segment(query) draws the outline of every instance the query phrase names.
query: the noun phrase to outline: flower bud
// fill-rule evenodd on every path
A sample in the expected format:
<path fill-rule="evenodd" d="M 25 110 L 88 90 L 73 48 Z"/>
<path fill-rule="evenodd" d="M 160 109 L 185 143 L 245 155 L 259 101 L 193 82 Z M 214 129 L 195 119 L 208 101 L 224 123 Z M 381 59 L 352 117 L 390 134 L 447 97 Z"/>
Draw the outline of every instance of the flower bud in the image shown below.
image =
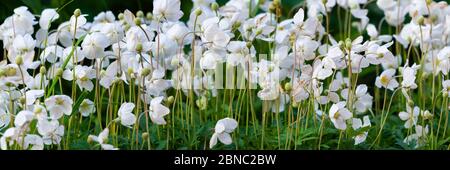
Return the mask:
<path fill-rule="evenodd" d="M 436 15 L 432 15 L 431 18 L 430 18 L 432 23 L 436 22 L 438 20 L 438 16 Z"/>
<path fill-rule="evenodd" d="M 317 14 L 317 18 L 319 22 L 322 22 L 323 20 L 323 15 L 319 14 L 318 16 Z"/>
<path fill-rule="evenodd" d="M 77 8 L 74 12 L 74 16 L 77 17 L 81 15 L 81 10 Z"/>
<path fill-rule="evenodd" d="M 418 25 L 424 25 L 424 20 L 425 20 L 423 16 L 419 16 L 419 18 L 417 20 Z"/>
<path fill-rule="evenodd" d="M 16 64 L 18 65 L 22 65 L 23 63 L 23 57 L 21 55 L 17 55 L 19 56 L 16 56 L 15 61 Z"/>
<path fill-rule="evenodd" d="M 143 132 L 145 133 L 142 133 L 142 136 L 143 140 L 147 140 L 149 135 L 147 132 Z"/>
<path fill-rule="evenodd" d="M 167 104 L 169 105 L 173 103 L 174 101 L 174 97 L 173 96 L 169 96 L 167 99 Z"/>
<path fill-rule="evenodd" d="M 144 16 L 144 15 L 143 11 L 139 10 L 138 12 L 137 10 L 136 16 L 140 18 L 143 18 Z"/>
<path fill-rule="evenodd" d="M 24 105 L 26 102 L 26 98 L 22 96 L 22 97 L 19 98 L 19 100 L 20 104 Z"/>
<path fill-rule="evenodd" d="M 46 70 L 47 71 L 45 67 L 46 66 L 41 66 L 40 69 L 40 74 L 46 74 Z"/>
<path fill-rule="evenodd" d="M 118 15 L 118 19 L 121 20 L 125 19 L 124 18 L 124 14 L 123 13 L 119 13 Z"/>
<path fill-rule="evenodd" d="M 422 115 L 424 119 L 431 119 L 433 116 L 434 115 L 429 112 L 431 111 L 426 110 L 424 111 L 422 111 Z"/>
<path fill-rule="evenodd" d="M 58 68 L 56 71 L 56 75 L 54 76 L 58 77 L 61 77 L 63 73 L 64 72 L 62 68 Z"/>
<path fill-rule="evenodd" d="M 87 143 L 92 144 L 94 140 L 93 141 L 93 136 L 89 135 L 87 139 Z"/>
<path fill-rule="evenodd" d="M 246 46 L 249 50 L 252 46 L 254 44 L 251 42 L 247 42 L 246 45 Z"/>
<path fill-rule="evenodd" d="M 141 73 L 142 76 L 145 77 L 149 75 L 150 73 L 150 69 L 148 68 L 144 68 Z"/>
<path fill-rule="evenodd" d="M 292 84 L 289 82 L 285 84 L 284 88 L 287 92 L 288 91 L 292 90 Z"/>
<path fill-rule="evenodd" d="M 133 68 L 129 67 L 127 70 L 128 75 L 132 75 L 134 72 Z"/>
<path fill-rule="evenodd" d="M 202 14 L 202 10 L 198 8 L 198 10 L 197 8 L 194 12 L 196 16 L 198 16 Z"/>
<path fill-rule="evenodd" d="M 292 106 L 293 108 L 297 108 L 298 107 L 298 103 L 294 101 L 293 103 L 292 101 Z"/>
<path fill-rule="evenodd" d="M 125 24 L 124 26 L 126 31 L 127 30 L 128 30 L 132 27 L 128 24 Z"/>
<path fill-rule="evenodd" d="M 213 2 L 211 5 L 211 9 L 214 11 L 216 11 L 219 7 L 218 3 L 217 2 Z"/>
<path fill-rule="evenodd" d="M 272 2 L 269 6 L 269 10 L 272 14 L 273 13 L 276 11 L 276 5 L 273 3 Z"/>
<path fill-rule="evenodd" d="M 280 0 L 274 0 L 273 3 L 275 6 L 280 6 L 281 4 Z"/>
<path fill-rule="evenodd" d="M 237 21 L 233 24 L 232 28 L 233 30 L 237 29 L 241 26 L 241 22 Z"/>
<path fill-rule="evenodd" d="M 258 35 L 262 34 L 263 30 L 260 28 L 258 28 L 255 33 L 257 35 Z"/>
<path fill-rule="evenodd" d="M 140 18 L 136 18 L 135 17 L 134 22 L 137 26 L 140 26 L 141 24 L 141 19 Z"/>
<path fill-rule="evenodd" d="M 408 101 L 408 106 L 413 107 L 414 105 L 414 104 L 413 100 L 409 99 L 408 99 L 407 103 Z"/>
<path fill-rule="evenodd" d="M 137 43 L 139 44 L 136 44 L 136 51 L 139 53 L 141 53 L 143 49 L 143 45 L 141 43 Z"/>
<path fill-rule="evenodd" d="M 348 37 L 345 41 L 345 46 L 347 49 L 351 49 L 352 45 L 352 40 L 349 38 Z"/>
<path fill-rule="evenodd" d="M 426 0 L 427 5 L 430 5 L 433 1 L 434 0 Z"/>

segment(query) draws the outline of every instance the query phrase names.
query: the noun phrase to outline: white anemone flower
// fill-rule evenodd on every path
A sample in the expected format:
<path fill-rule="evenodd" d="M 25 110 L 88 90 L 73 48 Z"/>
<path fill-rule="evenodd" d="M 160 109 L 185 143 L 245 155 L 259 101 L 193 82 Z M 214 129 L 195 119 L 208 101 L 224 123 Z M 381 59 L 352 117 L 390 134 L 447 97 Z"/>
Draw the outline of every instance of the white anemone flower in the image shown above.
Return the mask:
<path fill-rule="evenodd" d="M 405 67 L 402 72 L 403 78 L 402 83 L 401 81 L 401 86 L 404 88 L 412 89 L 416 89 L 417 88 L 417 84 L 415 82 L 417 69 L 414 65 L 413 67 Z"/>
<path fill-rule="evenodd" d="M 118 150 L 118 148 L 115 148 L 113 145 L 109 144 L 106 143 L 108 139 L 109 131 L 108 127 L 107 129 L 106 127 L 98 136 L 90 135 L 89 134 L 88 138 L 93 141 L 98 142 L 103 150 Z"/>
<path fill-rule="evenodd" d="M 153 123 L 160 125 L 165 125 L 166 123 L 165 119 L 164 121 L 164 116 L 168 115 L 170 111 L 167 107 L 161 104 L 161 103 L 164 98 L 165 97 L 161 96 L 159 97 L 154 98 L 151 100 L 150 109 L 150 117 Z"/>
<path fill-rule="evenodd" d="M 96 78 L 96 71 L 90 66 L 86 66 L 77 65 L 74 69 L 70 70 L 68 69 L 64 71 L 62 76 L 65 80 L 69 80 L 70 81 L 74 79 L 74 73 L 75 75 L 75 79 L 77 84 L 80 88 L 81 90 L 85 89 L 88 91 L 92 91 L 94 87 L 94 85 L 91 80 L 92 79 Z"/>
<path fill-rule="evenodd" d="M 214 129 L 215 131 L 213 135 L 210 140 L 210 148 L 213 148 L 217 143 L 218 138 L 219 140 L 219 141 L 226 145 L 228 145 L 232 143 L 232 139 L 230 133 L 232 133 L 237 126 L 238 126 L 238 122 L 234 119 L 230 118 L 225 118 L 218 121 Z"/>
<path fill-rule="evenodd" d="M 72 111 L 72 107 L 73 101 L 69 96 L 63 95 L 53 95 L 55 96 L 51 96 L 45 100 L 45 104 L 47 108 L 50 113 L 50 118 L 55 120 L 60 118 L 64 115 L 62 114 L 71 115 Z"/>
<path fill-rule="evenodd" d="M 388 69 L 384 71 L 383 71 L 380 76 L 379 75 L 376 79 L 375 85 L 379 88 L 383 87 L 387 89 L 392 90 L 392 91 L 399 86 L 399 84 L 395 78 L 392 76 L 394 76 L 396 71 L 393 69 Z"/>
<path fill-rule="evenodd" d="M 356 100 L 353 106 L 356 109 L 357 113 L 363 113 L 372 107 L 372 101 L 373 97 L 367 92 L 368 88 L 367 85 L 363 84 L 362 85 L 358 85 L 355 92 L 355 96 Z"/>
<path fill-rule="evenodd" d="M 84 99 L 80 105 L 79 107 L 79 111 L 83 117 L 88 117 L 91 113 L 95 112 L 95 109 L 94 102 L 92 102 L 92 101 L 88 99 Z"/>
<path fill-rule="evenodd" d="M 158 19 L 170 21 L 176 21 L 180 19 L 183 15 L 183 13 L 180 9 L 181 4 L 180 1 L 181 0 L 154 0 L 153 3 L 153 15 Z"/>
<path fill-rule="evenodd" d="M 358 130 L 358 129 L 371 126 L 371 122 L 370 121 L 369 116 L 365 116 L 364 115 L 363 120 L 362 122 L 361 119 L 357 118 L 353 118 L 352 121 L 352 126 L 353 130 Z M 367 131 L 364 131 L 360 133 L 353 137 L 355 141 L 354 145 L 357 145 L 365 141 L 367 137 L 368 133 Z"/>
<path fill-rule="evenodd" d="M 444 93 L 444 97 L 445 95 L 449 97 L 450 97 L 450 80 L 446 80 L 442 82 L 443 91 L 442 92 Z"/>
<path fill-rule="evenodd" d="M 26 99 L 26 105 L 32 105 L 36 100 L 44 95 L 44 90 L 30 90 L 25 93 Z"/>
<path fill-rule="evenodd" d="M 54 21 L 59 18 L 59 14 L 57 13 L 56 9 L 48 8 L 50 9 L 44 9 L 41 14 L 39 22 L 41 29 L 48 30 L 50 26 L 50 23 Z"/>
<path fill-rule="evenodd" d="M 339 102 L 337 103 L 332 105 L 329 112 L 329 116 L 331 120 L 336 128 L 342 130 L 346 130 L 347 127 L 346 120 L 352 118 L 352 114 L 346 107 L 345 109 L 346 102 Z"/>
<path fill-rule="evenodd" d="M 14 125 L 17 127 L 21 127 L 27 123 L 31 122 L 32 121 L 34 117 L 34 113 L 30 111 L 26 110 L 23 110 L 19 112 L 16 116 L 14 121 Z"/>
<path fill-rule="evenodd" d="M 83 41 L 81 45 L 83 49 L 83 52 L 87 59 L 92 59 L 104 57 L 104 52 L 105 48 L 109 46 L 110 44 L 108 37 L 102 33 L 96 32 L 87 35 Z"/>
<path fill-rule="evenodd" d="M 412 134 L 408 136 L 404 139 L 404 143 L 409 144 L 410 144 L 413 142 L 415 142 L 415 148 L 421 147 L 422 146 L 426 144 L 427 140 L 427 136 L 429 132 L 429 128 L 427 124 L 425 127 L 424 129 L 424 127 L 420 125 L 416 125 L 415 128 L 415 134 Z"/>
<path fill-rule="evenodd" d="M 23 144 L 22 149 L 39 150 L 43 150 L 44 148 L 44 143 L 42 137 L 38 136 L 40 135 L 31 134 L 27 134 L 24 139 L 24 140 Z M 30 146 L 31 144 L 31 148 Z"/>
<path fill-rule="evenodd" d="M 405 121 L 404 127 L 408 129 L 412 127 L 414 124 L 415 126 L 418 120 L 418 117 L 420 113 L 421 112 L 419 107 L 415 106 L 414 108 L 407 106 L 406 108 L 406 112 L 403 112 L 403 111 L 399 113 L 399 116 L 401 120 Z"/>
<path fill-rule="evenodd" d="M 123 103 L 120 107 L 118 111 L 118 113 L 119 119 L 122 125 L 129 127 L 135 123 L 136 121 L 136 117 L 132 112 L 135 106 L 133 103 Z"/>
<path fill-rule="evenodd" d="M 62 137 L 64 134 L 64 127 L 63 125 L 59 125 L 59 123 L 57 120 L 53 120 L 49 121 L 44 119 L 45 120 L 42 120 L 38 121 L 37 125 L 38 133 L 41 135 L 44 142 L 44 144 L 49 145 L 56 144 L 54 145 L 60 144 Z"/>

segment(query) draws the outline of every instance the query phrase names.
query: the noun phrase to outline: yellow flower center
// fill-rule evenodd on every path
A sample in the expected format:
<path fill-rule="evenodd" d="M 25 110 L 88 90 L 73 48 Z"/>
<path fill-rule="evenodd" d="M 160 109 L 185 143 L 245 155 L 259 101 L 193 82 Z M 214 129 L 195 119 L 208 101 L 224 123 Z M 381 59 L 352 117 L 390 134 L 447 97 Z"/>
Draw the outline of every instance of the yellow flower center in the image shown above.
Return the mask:
<path fill-rule="evenodd" d="M 390 80 L 387 76 L 383 75 L 382 75 L 380 79 L 381 83 L 384 85 L 388 85 L 388 84 Z"/>
<path fill-rule="evenodd" d="M 336 119 L 338 119 L 340 115 L 339 111 L 337 111 L 334 115 L 333 117 Z"/>
<path fill-rule="evenodd" d="M 56 98 L 56 102 L 54 102 L 58 105 L 62 105 L 64 102 L 64 100 L 59 98 Z"/>

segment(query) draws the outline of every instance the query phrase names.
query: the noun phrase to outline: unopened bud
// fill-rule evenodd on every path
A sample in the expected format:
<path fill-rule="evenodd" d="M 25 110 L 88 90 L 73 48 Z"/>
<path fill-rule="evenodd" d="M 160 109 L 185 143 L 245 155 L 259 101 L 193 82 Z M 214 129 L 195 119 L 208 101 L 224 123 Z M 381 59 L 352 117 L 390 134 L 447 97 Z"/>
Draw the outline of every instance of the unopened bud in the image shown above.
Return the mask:
<path fill-rule="evenodd" d="M 293 108 L 297 108 L 298 107 L 298 103 L 294 101 L 293 103 L 292 101 L 292 106 Z"/>
<path fill-rule="evenodd" d="M 276 5 L 273 3 L 272 2 L 269 6 L 269 10 L 272 14 L 273 13 L 276 11 Z"/>
<path fill-rule="evenodd" d="M 93 136 L 89 135 L 87 139 L 87 143 L 92 144 L 94 140 L 93 141 Z"/>
<path fill-rule="evenodd" d="M 413 107 L 414 105 L 414 104 L 413 100 L 409 99 L 408 100 L 408 106 Z"/>
<path fill-rule="evenodd" d="M 18 65 L 22 65 L 23 63 L 23 58 L 20 54 L 19 56 L 16 56 L 15 61 L 16 64 Z"/>
<path fill-rule="evenodd" d="M 288 91 L 292 90 L 292 84 L 288 82 L 288 83 L 285 84 L 284 88 L 287 92 Z"/>
<path fill-rule="evenodd" d="M 19 101 L 23 106 L 25 104 L 26 98 L 24 97 L 20 97 L 19 100 Z"/>
<path fill-rule="evenodd" d="M 150 73 L 150 69 L 148 68 L 144 68 L 141 73 L 142 76 L 145 77 L 149 75 Z"/>
<path fill-rule="evenodd" d="M 211 5 L 211 9 L 214 11 L 216 11 L 217 10 L 219 6 L 217 2 L 213 2 Z"/>
<path fill-rule="evenodd" d="M 246 46 L 249 50 L 252 46 L 254 44 L 251 42 L 247 42 L 246 45 Z"/>
<path fill-rule="evenodd" d="M 137 43 L 139 44 L 136 44 L 136 50 L 138 53 L 142 52 L 143 49 L 143 45 L 141 43 Z"/>
<path fill-rule="evenodd" d="M 167 99 L 167 104 L 169 105 L 173 103 L 174 101 L 174 97 L 173 96 L 169 96 Z"/>
<path fill-rule="evenodd" d="M 438 16 L 436 15 L 432 15 L 431 18 L 430 18 L 432 23 L 436 22 L 438 20 Z"/>
<path fill-rule="evenodd" d="M 56 75 L 54 76 L 58 77 L 61 77 L 63 73 L 64 72 L 62 68 L 58 68 L 56 71 Z"/>
<path fill-rule="evenodd" d="M 232 27 L 233 29 L 237 29 L 241 26 L 241 22 L 238 21 L 234 23 Z"/>
<path fill-rule="evenodd" d="M 81 15 L 81 10 L 80 9 L 76 9 L 74 12 L 74 16 L 77 17 Z"/>
<path fill-rule="evenodd" d="M 133 68 L 129 67 L 127 70 L 128 75 L 132 75 L 134 72 Z"/>
<path fill-rule="evenodd" d="M 352 45 L 352 40 L 349 38 L 348 37 L 345 41 L 345 46 L 347 49 L 351 49 Z"/>
<path fill-rule="evenodd" d="M 141 19 L 139 18 L 135 18 L 134 21 L 135 24 L 139 26 L 140 24 L 141 26 Z"/>
<path fill-rule="evenodd" d="M 258 35 L 262 34 L 263 30 L 260 28 L 258 28 L 255 33 L 257 35 Z"/>
<path fill-rule="evenodd" d="M 118 19 L 121 20 L 125 19 L 124 18 L 124 14 L 123 13 L 119 13 L 118 15 Z"/>
<path fill-rule="evenodd" d="M 149 135 L 147 132 L 143 132 L 145 133 L 142 133 L 142 138 L 145 140 L 147 140 Z"/>
<path fill-rule="evenodd" d="M 46 70 L 47 71 L 45 67 L 46 66 L 41 66 L 40 69 L 40 74 L 46 74 Z"/>
<path fill-rule="evenodd" d="M 424 25 L 424 17 L 423 16 L 419 16 L 419 18 L 417 20 L 418 25 Z"/>
<path fill-rule="evenodd" d="M 323 21 L 323 15 L 319 14 L 318 16 L 317 14 L 317 18 L 320 22 Z"/>
<path fill-rule="evenodd" d="M 144 16 L 144 15 L 143 11 L 139 10 L 138 12 L 137 10 L 136 16 L 140 18 L 143 18 Z"/>
<path fill-rule="evenodd" d="M 202 10 L 200 9 L 196 9 L 195 11 L 195 15 L 198 16 L 202 14 Z"/>

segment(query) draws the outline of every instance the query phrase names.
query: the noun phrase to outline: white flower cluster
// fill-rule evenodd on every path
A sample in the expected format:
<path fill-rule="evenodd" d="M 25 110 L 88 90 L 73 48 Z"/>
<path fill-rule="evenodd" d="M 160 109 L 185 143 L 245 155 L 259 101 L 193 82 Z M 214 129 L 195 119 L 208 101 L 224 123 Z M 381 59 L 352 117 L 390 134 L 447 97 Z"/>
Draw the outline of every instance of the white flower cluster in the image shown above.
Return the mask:
<path fill-rule="evenodd" d="M 305 9 L 298 9 L 291 18 L 281 20 L 279 16 L 280 0 L 260 2 L 250 0 L 230 0 L 221 7 L 213 0 L 193 0 L 194 4 L 190 14 L 185 14 L 180 10 L 181 0 L 154 0 L 152 12 L 145 15 L 141 11 L 135 14 L 128 10 L 116 16 L 110 11 L 99 13 L 91 23 L 79 9 L 66 21 L 57 26 L 51 25 L 60 18 L 56 9 L 44 9 L 38 19 L 24 7 L 20 7 L 0 25 L 0 37 L 6 57 L 0 64 L 0 126 L 6 129 L 0 137 L 1 149 L 42 149 L 46 146 L 59 145 L 69 127 L 64 118 L 73 117 L 76 112 L 81 117 L 90 117 L 92 113 L 103 114 L 100 105 L 108 108 L 107 113 L 113 116 L 98 136 L 90 135 L 89 139 L 98 143 L 104 149 L 118 149 L 107 143 L 111 123 L 120 123 L 126 127 L 137 129 L 142 113 L 147 114 L 155 125 L 166 125 L 165 117 L 172 111 L 168 106 L 173 100 L 170 90 L 180 90 L 185 96 L 194 95 L 199 99 L 195 102 L 200 111 L 207 108 L 207 97 L 217 97 L 220 90 L 214 82 L 223 77 L 221 69 L 240 69 L 244 74 L 242 78 L 248 84 L 257 84 L 257 96 L 271 112 L 280 113 L 292 106 L 300 107 L 312 104 L 319 120 L 329 119 L 339 131 L 349 131 L 349 125 L 354 133 L 355 146 L 365 141 L 371 124 L 373 98 L 369 91 L 374 87 L 395 93 L 399 89 L 406 99 L 406 111 L 399 113 L 399 118 L 405 122 L 404 127 L 408 129 L 415 127 L 415 132 L 406 137 L 405 142 L 418 141 L 417 146 L 426 142 L 428 124 L 417 120 L 431 120 L 434 113 L 414 105 L 420 101 L 412 97 L 414 90 L 423 85 L 416 83 L 416 76 L 420 76 L 420 81 L 431 78 L 436 82 L 436 91 L 442 89 L 441 95 L 450 97 L 450 80 L 445 80 L 450 69 L 450 8 L 446 2 L 434 2 L 427 0 L 379 0 L 375 3 L 385 14 L 384 21 L 391 26 L 399 28 L 398 34 L 384 36 L 368 18 L 367 0 L 307 0 Z M 354 18 L 352 26 L 361 35 L 353 39 L 347 38 L 340 41 L 331 35 L 325 23 L 325 17 L 329 17 L 334 8 L 344 8 Z M 225 144 L 232 144 L 231 134 L 239 123 L 230 117 L 217 121 L 210 143 L 211 148 L 219 141 Z M 376 77 L 375 84 L 358 84 L 358 76 L 371 67 L 382 68 L 381 75 Z M 116 101 L 113 97 L 124 93 L 116 91 L 124 84 L 130 87 L 130 99 L 124 97 Z M 270 49 L 257 48 L 256 43 L 269 43 Z M 385 119 L 389 110 L 386 105 L 382 111 Z M 189 16 L 186 22 L 180 21 L 184 14 Z M 85 97 L 88 93 L 95 94 L 95 99 Z M 265 50 L 267 57 L 260 57 Z M 396 47 L 398 55 L 391 51 Z M 412 18 L 409 23 L 405 23 L 408 17 Z M 411 58 L 412 53 L 419 58 Z M 69 84 L 68 89 L 62 84 Z"/>

